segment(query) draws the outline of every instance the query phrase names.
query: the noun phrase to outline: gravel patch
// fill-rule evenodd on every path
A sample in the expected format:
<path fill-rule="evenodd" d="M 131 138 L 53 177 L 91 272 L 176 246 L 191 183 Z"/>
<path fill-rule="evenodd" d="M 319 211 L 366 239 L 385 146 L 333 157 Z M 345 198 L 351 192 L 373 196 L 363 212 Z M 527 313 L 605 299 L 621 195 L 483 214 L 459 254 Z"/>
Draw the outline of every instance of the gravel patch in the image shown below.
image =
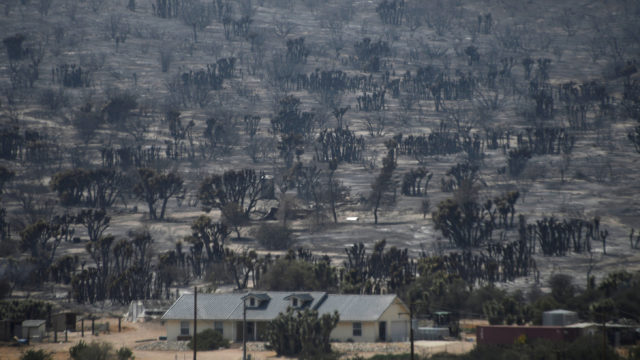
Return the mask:
<path fill-rule="evenodd" d="M 410 352 L 410 344 L 402 342 L 390 343 L 354 343 L 342 342 L 340 343 L 332 343 L 332 350 L 339 353 L 379 353 L 383 354 L 400 353 L 406 353 Z"/>
<path fill-rule="evenodd" d="M 145 351 L 188 351 L 189 349 L 187 345 L 189 341 L 155 341 L 151 342 L 142 344 L 135 347 L 136 350 Z"/>

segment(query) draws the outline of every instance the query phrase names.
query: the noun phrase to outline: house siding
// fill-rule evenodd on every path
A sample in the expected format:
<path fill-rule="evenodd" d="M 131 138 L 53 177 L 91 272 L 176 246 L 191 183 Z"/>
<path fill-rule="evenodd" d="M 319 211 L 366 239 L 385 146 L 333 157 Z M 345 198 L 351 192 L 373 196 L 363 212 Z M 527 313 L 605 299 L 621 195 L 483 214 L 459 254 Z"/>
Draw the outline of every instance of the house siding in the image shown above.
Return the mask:
<path fill-rule="evenodd" d="M 180 325 L 183 320 L 165 320 L 166 324 L 167 332 L 167 340 L 177 340 L 177 337 L 180 336 Z M 214 329 L 214 320 L 198 320 L 197 327 L 198 333 L 206 329 Z M 189 335 L 193 335 L 193 320 L 189 320 Z M 223 332 L 227 331 L 226 326 Z"/>
<path fill-rule="evenodd" d="M 236 341 L 236 339 L 241 338 L 241 334 L 237 334 L 237 321 L 227 320 L 221 320 L 223 323 L 223 337 L 232 342 Z M 167 339 L 173 341 L 177 340 L 177 337 L 180 336 L 180 328 L 181 320 L 165 320 L 165 324 L 167 329 Z M 215 324 L 215 320 L 198 320 L 198 333 L 206 329 L 214 329 Z M 189 334 L 193 335 L 193 321 L 190 319 L 189 324 L 190 330 Z"/>
<path fill-rule="evenodd" d="M 386 321 L 387 338 L 386 341 L 408 341 L 409 325 L 409 311 L 400 301 L 396 300 L 387 308 L 378 321 Z M 396 326 L 397 322 L 404 323 L 402 327 L 398 328 Z"/>
<path fill-rule="evenodd" d="M 228 340 L 232 342 L 234 341 L 236 334 L 236 329 L 235 322 L 233 321 L 223 321 L 223 337 Z"/>
<path fill-rule="evenodd" d="M 362 322 L 362 336 L 353 336 L 353 322 L 340 321 L 331 334 L 331 339 L 339 341 L 369 342 L 380 341 L 379 336 L 379 322 L 386 322 L 386 326 L 387 336 L 386 341 L 406 341 L 406 334 L 408 334 L 409 323 L 408 320 L 408 309 L 399 301 L 395 301 L 383 312 L 378 321 L 366 321 Z M 404 323 L 403 329 L 397 329 L 391 325 L 399 321 Z"/>
<path fill-rule="evenodd" d="M 337 341 L 371 342 L 376 341 L 378 336 L 378 322 L 360 322 L 362 325 L 362 336 L 353 336 L 353 322 L 343 322 L 341 321 L 331 333 L 330 339 Z"/>

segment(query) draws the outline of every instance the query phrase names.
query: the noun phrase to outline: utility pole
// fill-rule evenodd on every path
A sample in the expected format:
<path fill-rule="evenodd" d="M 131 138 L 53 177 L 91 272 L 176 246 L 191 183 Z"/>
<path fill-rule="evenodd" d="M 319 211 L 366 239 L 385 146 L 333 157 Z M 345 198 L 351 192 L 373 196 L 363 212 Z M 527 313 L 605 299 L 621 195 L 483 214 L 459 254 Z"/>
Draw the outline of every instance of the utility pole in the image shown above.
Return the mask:
<path fill-rule="evenodd" d="M 413 303 L 412 301 L 409 305 L 410 329 L 410 360 L 414 360 L 414 340 L 413 319 Z"/>
<path fill-rule="evenodd" d="M 402 312 L 404 313 L 399 313 L 399 315 L 408 315 L 409 317 L 409 329 L 410 351 L 410 360 L 414 360 L 414 340 L 413 319 L 413 309 L 414 305 L 413 301 L 410 301 L 408 306 L 409 312 L 410 313 Z"/>
<path fill-rule="evenodd" d="M 247 335 L 246 326 L 246 298 L 243 298 L 243 332 L 242 336 L 243 342 L 243 355 L 242 360 L 246 360 L 246 339 Z"/>
<path fill-rule="evenodd" d="M 192 340 L 193 338 L 193 360 L 196 360 L 197 356 L 197 336 L 196 338 L 197 330 L 197 286 L 194 286 L 194 330 Z"/>

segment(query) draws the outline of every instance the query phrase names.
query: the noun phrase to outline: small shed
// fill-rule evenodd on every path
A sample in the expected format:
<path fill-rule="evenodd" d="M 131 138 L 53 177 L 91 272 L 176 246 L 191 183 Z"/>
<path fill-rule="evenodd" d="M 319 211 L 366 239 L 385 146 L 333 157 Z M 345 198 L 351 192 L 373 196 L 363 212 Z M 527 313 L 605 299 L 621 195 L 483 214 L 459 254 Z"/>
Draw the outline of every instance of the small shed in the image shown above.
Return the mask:
<path fill-rule="evenodd" d="M 22 338 L 28 339 L 29 341 L 34 340 L 41 340 L 45 336 L 46 326 L 46 320 L 36 319 L 38 320 L 24 320 L 22 323 Z"/>
<path fill-rule="evenodd" d="M 172 303 L 168 301 L 160 300 L 134 300 L 130 303 L 126 319 L 131 322 L 142 321 L 161 318 L 165 313 Z"/>
<path fill-rule="evenodd" d="M 543 326 L 565 326 L 573 324 L 578 323 L 578 317 L 576 312 L 560 309 L 557 310 L 547 311 L 543 313 Z"/>
<path fill-rule="evenodd" d="M 62 331 L 66 330 L 71 331 L 76 331 L 76 317 L 77 317 L 76 313 L 66 311 L 59 313 L 53 315 L 51 321 L 52 329 L 55 331 Z"/>

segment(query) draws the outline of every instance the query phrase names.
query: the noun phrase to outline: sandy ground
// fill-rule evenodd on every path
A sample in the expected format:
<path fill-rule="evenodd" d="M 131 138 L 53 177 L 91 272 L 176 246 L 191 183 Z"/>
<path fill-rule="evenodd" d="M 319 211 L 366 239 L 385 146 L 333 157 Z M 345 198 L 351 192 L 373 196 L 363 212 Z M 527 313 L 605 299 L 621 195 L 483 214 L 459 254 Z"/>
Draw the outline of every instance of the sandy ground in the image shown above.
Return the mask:
<path fill-rule="evenodd" d="M 123 323 L 122 332 L 118 333 L 117 328 L 109 334 L 101 334 L 97 336 L 89 335 L 90 331 L 86 331 L 83 339 L 80 332 L 69 333 L 68 342 L 50 343 L 34 343 L 32 347 L 36 349 L 42 349 L 53 352 L 56 360 L 67 360 L 69 356 L 69 348 L 82 339 L 87 342 L 94 341 L 103 341 L 111 343 L 115 349 L 125 346 L 133 350 L 136 360 L 165 360 L 192 359 L 192 352 L 164 351 L 143 351 L 135 350 L 136 346 L 143 344 L 147 340 L 155 340 L 160 336 L 166 335 L 166 329 L 159 323 L 154 322 L 138 323 L 128 323 Z M 242 349 L 236 348 L 198 353 L 198 359 L 209 359 L 234 360 L 242 358 Z M 8 360 L 19 359 L 21 353 L 29 347 L 1 346 L 0 351 L 0 360 Z M 274 352 L 248 352 L 256 359 L 264 359 L 276 356 Z M 111 319 L 110 323 L 113 330 L 113 324 L 117 324 L 117 319 Z M 63 340 L 64 336 L 59 334 L 58 339 Z"/>
<path fill-rule="evenodd" d="M 166 334 L 164 326 L 157 322 L 133 323 L 123 323 L 122 332 L 117 332 L 117 326 L 111 325 L 114 330 L 109 334 L 101 334 L 97 336 L 90 336 L 90 330 L 86 331 L 83 339 L 80 332 L 68 333 L 68 342 L 63 342 L 65 335 L 58 333 L 59 343 L 33 343 L 30 347 L 26 346 L 20 347 L 4 345 L 0 346 L 0 360 L 17 360 L 24 351 L 30 348 L 47 350 L 45 351 L 53 352 L 55 360 L 67 360 L 69 356 L 69 348 L 82 339 L 86 342 L 97 341 L 109 342 L 116 349 L 125 346 L 132 349 L 137 360 L 181 360 L 192 359 L 193 355 L 192 351 L 142 351 L 134 349 L 147 341 L 154 340 Z M 468 352 L 475 346 L 475 342 L 463 341 L 415 341 L 415 351 L 419 354 L 434 354 L 439 352 L 460 353 Z M 242 360 L 242 349 L 239 344 L 233 344 L 230 349 L 202 352 L 197 353 L 197 359 Z M 273 351 L 248 351 L 252 358 L 257 360 L 278 358 Z M 377 354 L 366 352 L 357 355 L 367 358 Z M 110 324 L 117 324 L 117 319 L 109 319 Z M 355 356 L 356 354 L 348 354 L 348 356 Z M 85 329 L 90 328 L 85 324 Z"/>

